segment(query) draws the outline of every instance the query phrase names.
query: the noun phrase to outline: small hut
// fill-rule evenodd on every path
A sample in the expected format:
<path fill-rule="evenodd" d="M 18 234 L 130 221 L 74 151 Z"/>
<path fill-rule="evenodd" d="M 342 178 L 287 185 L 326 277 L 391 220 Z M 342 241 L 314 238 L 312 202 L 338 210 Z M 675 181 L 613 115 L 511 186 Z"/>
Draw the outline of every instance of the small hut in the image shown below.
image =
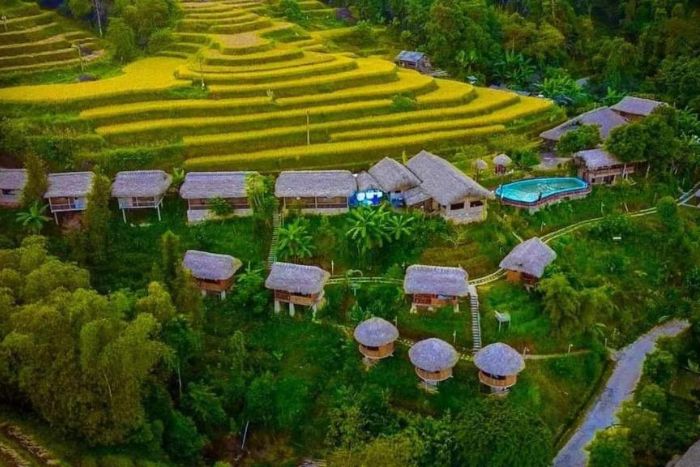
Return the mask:
<path fill-rule="evenodd" d="M 94 174 L 91 172 L 69 172 L 65 173 L 53 173 L 48 175 L 48 188 L 43 197 L 49 201 L 50 210 L 57 225 L 59 222 L 59 215 L 63 215 L 67 217 L 79 216 L 87 207 L 87 197 L 92 189 Z"/>
<path fill-rule="evenodd" d="M 420 205 L 428 212 L 436 212 L 446 219 L 459 223 L 481 222 L 487 217 L 487 200 L 495 197 L 492 193 L 451 164 L 447 160 L 423 150 L 409 160 L 406 165 L 410 171 L 414 173 L 421 182 L 419 186 L 422 192 L 431 197 Z"/>
<path fill-rule="evenodd" d="M 409 359 L 414 366 L 417 375 L 427 386 L 434 387 L 440 382 L 452 377 L 453 369 L 459 358 L 457 351 L 450 344 L 440 339 L 434 338 L 430 338 L 415 343 L 409 350 Z"/>
<path fill-rule="evenodd" d="M 284 209 L 297 208 L 304 212 L 316 214 L 339 214 L 348 212 L 351 198 L 357 190 L 357 186 L 355 178 L 351 172 L 346 170 L 325 170 L 321 171 L 283 171 L 276 180 L 275 189 L 275 195 L 281 202 Z"/>
<path fill-rule="evenodd" d="M 502 343 L 495 343 L 486 346 L 477 352 L 474 357 L 474 364 L 479 370 L 479 379 L 481 383 L 490 388 L 492 393 L 500 394 L 504 394 L 516 383 L 518 374 L 525 368 L 525 364 L 523 356 L 514 349 L 506 344 Z"/>
<path fill-rule="evenodd" d="M 484 171 L 488 169 L 488 163 L 482 159 L 476 159 L 473 164 L 474 168 L 477 172 L 477 173 L 480 172 Z"/>
<path fill-rule="evenodd" d="M 128 209 L 156 209 L 158 215 L 158 219 L 161 220 L 161 214 L 160 209 L 165 194 L 170 186 L 172 179 L 170 175 L 161 170 L 145 170 L 141 171 L 125 171 L 117 173 L 112 188 L 112 197 L 117 198 L 119 207 L 122 212 L 124 222 L 126 222 L 126 216 L 125 211 Z"/>
<path fill-rule="evenodd" d="M 463 268 L 420 265 L 412 265 L 407 268 L 404 280 L 404 292 L 412 297 L 411 313 L 416 313 L 419 306 L 431 310 L 435 307 L 440 307 L 452 305 L 455 312 L 459 312 L 459 300 L 469 294 L 468 279 L 467 273 Z"/>
<path fill-rule="evenodd" d="M 508 281 L 515 282 L 522 282 L 529 285 L 536 283 L 542 276 L 546 267 L 554 261 L 557 256 L 555 251 L 537 237 L 533 237 L 519 244 L 500 262 L 499 267 L 507 271 L 506 276 Z"/>
<path fill-rule="evenodd" d="M 600 107 L 577 116 L 553 128 L 540 133 L 540 137 L 543 141 L 548 149 L 553 149 L 562 136 L 570 131 L 575 130 L 583 125 L 594 125 L 598 127 L 600 136 L 602 140 L 606 140 L 613 129 L 628 124 L 627 120 L 617 113 L 612 110 L 608 107 Z"/>
<path fill-rule="evenodd" d="M 431 66 L 429 58 L 425 53 L 416 51 L 409 51 L 403 50 L 395 57 L 394 62 L 400 66 L 406 68 L 416 70 L 422 73 L 429 73 L 431 70 Z"/>
<path fill-rule="evenodd" d="M 384 193 L 381 187 L 371 174 L 366 171 L 363 171 L 356 175 L 357 190 L 351 201 L 351 205 L 370 206 L 374 206 L 380 204 L 384 198 Z"/>
<path fill-rule="evenodd" d="M 377 181 L 383 192 L 387 194 L 392 204 L 398 207 L 404 205 L 406 192 L 416 187 L 421 183 L 417 176 L 405 166 L 394 159 L 386 157 L 371 166 L 368 173 Z"/>
<path fill-rule="evenodd" d="M 354 337 L 359 345 L 359 351 L 363 355 L 366 362 L 373 363 L 378 360 L 392 356 L 394 349 L 394 342 L 398 339 L 399 333 L 396 327 L 391 323 L 379 317 L 374 317 L 360 323 L 354 330 Z"/>
<path fill-rule="evenodd" d="M 0 168 L 0 206 L 11 207 L 18 207 L 21 203 L 22 194 L 26 181 L 26 170 L 22 169 L 8 169 Z"/>
<path fill-rule="evenodd" d="M 202 251 L 192 250 L 188 250 L 185 255 L 183 262 L 183 266 L 190 271 L 203 295 L 209 294 L 218 294 L 222 299 L 226 297 L 227 291 L 231 289 L 235 272 L 241 267 L 242 262 L 238 259 L 228 255 L 210 253 Z"/>
<path fill-rule="evenodd" d="M 636 163 L 623 163 L 607 151 L 601 148 L 596 149 L 586 150 L 580 151 L 574 154 L 574 161 L 578 169 L 578 176 L 592 185 L 601 184 L 612 184 L 616 183 L 618 179 L 625 179 L 636 171 Z"/>
<path fill-rule="evenodd" d="M 495 174 L 502 175 L 506 173 L 509 167 L 512 163 L 512 159 L 505 154 L 499 154 L 493 158 L 494 170 Z"/>
<path fill-rule="evenodd" d="M 665 103 L 659 101 L 648 99 L 631 96 L 625 96 L 620 102 L 610 107 L 614 111 L 629 121 L 636 121 L 650 115 L 654 110 L 660 106 L 665 105 Z"/>
<path fill-rule="evenodd" d="M 246 216 L 252 213 L 247 194 L 246 182 L 248 177 L 256 172 L 188 172 L 180 189 L 180 197 L 187 200 L 188 206 L 187 216 L 190 223 L 194 223 L 208 219 L 212 214 L 211 208 L 214 200 L 222 200 L 230 205 L 234 215 Z"/>
<path fill-rule="evenodd" d="M 265 283 L 266 288 L 273 290 L 274 298 L 274 307 L 275 313 L 279 313 L 281 303 L 288 303 L 290 317 L 295 315 L 295 305 L 309 306 L 313 309 L 314 318 L 318 306 L 324 298 L 324 287 L 330 275 L 327 271 L 315 266 L 303 265 L 280 262 L 275 262 L 272 266 Z"/>

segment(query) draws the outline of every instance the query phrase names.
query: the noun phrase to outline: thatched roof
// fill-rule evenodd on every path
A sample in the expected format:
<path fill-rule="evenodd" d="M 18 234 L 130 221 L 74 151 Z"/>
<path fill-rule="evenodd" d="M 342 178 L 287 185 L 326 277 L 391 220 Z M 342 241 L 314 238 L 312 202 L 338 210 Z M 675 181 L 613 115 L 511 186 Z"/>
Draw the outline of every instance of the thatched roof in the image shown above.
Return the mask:
<path fill-rule="evenodd" d="M 642 116 L 648 116 L 658 107 L 666 104 L 660 101 L 630 96 L 626 96 L 619 102 L 611 107 L 612 110 L 633 115 Z"/>
<path fill-rule="evenodd" d="M 184 182 L 180 189 L 180 194 L 183 199 L 201 199 L 224 198 L 243 198 L 247 196 L 246 185 L 246 181 L 247 177 L 256 172 L 191 172 L 187 174 Z"/>
<path fill-rule="evenodd" d="M 440 339 L 434 338 L 430 338 L 418 342 L 409 349 L 409 356 L 410 360 L 414 366 L 425 371 L 431 372 L 435 372 L 454 367 L 459 359 L 459 355 L 453 346 Z"/>
<path fill-rule="evenodd" d="M 88 195 L 92 189 L 92 185 L 94 176 L 93 172 L 69 172 L 65 173 L 53 173 L 48 175 L 48 189 L 43 198 L 66 197 L 84 197 Z"/>
<path fill-rule="evenodd" d="M 462 297 L 468 295 L 468 274 L 463 268 L 420 265 L 412 265 L 407 268 L 404 280 L 404 290 L 406 294 L 432 294 Z"/>
<path fill-rule="evenodd" d="M 354 330 L 354 336 L 357 342 L 365 346 L 374 347 L 379 347 L 395 341 L 399 335 L 397 328 L 391 323 L 379 317 L 373 317 L 360 323 Z"/>
<path fill-rule="evenodd" d="M 8 169 L 0 168 L 0 189 L 11 190 L 22 190 L 26 182 L 26 169 Z"/>
<path fill-rule="evenodd" d="M 595 149 L 585 150 L 574 153 L 574 157 L 581 161 L 586 168 L 590 170 L 593 170 L 605 167 L 609 167 L 623 164 L 616 157 L 600 147 Z"/>
<path fill-rule="evenodd" d="M 170 175 L 161 170 L 144 170 L 142 171 L 125 171 L 117 173 L 112 186 L 112 196 L 117 198 L 126 197 L 155 197 L 163 195 L 170 186 L 172 179 Z"/>
<path fill-rule="evenodd" d="M 482 159 L 476 159 L 473 164 L 474 168 L 478 170 L 486 170 L 488 167 L 488 163 Z"/>
<path fill-rule="evenodd" d="M 407 162 L 407 166 L 421 181 L 420 188 L 441 204 L 446 205 L 461 201 L 467 197 L 478 198 L 492 198 L 493 194 L 488 190 L 460 171 L 447 161 L 435 155 L 423 150 Z"/>
<path fill-rule="evenodd" d="M 275 197 L 350 197 L 357 189 L 356 181 L 351 172 L 346 170 L 327 170 L 323 171 L 282 171 L 276 181 L 275 192 Z"/>
<path fill-rule="evenodd" d="M 509 166 L 512 162 L 512 159 L 505 154 L 500 154 L 496 156 L 492 160 L 495 165 L 505 166 Z"/>
<path fill-rule="evenodd" d="M 511 347 L 503 343 L 494 343 L 484 347 L 475 354 L 474 359 L 474 363 L 480 370 L 492 375 L 505 376 L 515 375 L 525 368 L 525 363 L 521 354 Z"/>
<path fill-rule="evenodd" d="M 382 190 L 382 188 L 376 180 L 367 171 L 363 171 L 356 175 L 356 179 L 357 187 L 358 191 L 377 190 Z"/>
<path fill-rule="evenodd" d="M 535 277 L 540 278 L 543 274 L 546 267 L 557 257 L 556 252 L 538 238 L 534 237 L 519 244 L 500 262 L 499 267 L 504 269 L 522 272 Z"/>
<path fill-rule="evenodd" d="M 673 467 L 695 467 L 700 466 L 700 440 L 698 440 L 685 452 L 681 458 L 676 461 L 673 465 Z"/>
<path fill-rule="evenodd" d="M 242 264 L 240 260 L 234 257 L 227 255 L 210 253 L 196 250 L 188 250 L 185 254 L 183 262 L 183 266 L 191 271 L 193 277 L 200 279 L 213 280 L 226 280 L 232 277 Z"/>
<path fill-rule="evenodd" d="M 557 141 L 566 133 L 576 129 L 582 125 L 594 125 L 598 126 L 601 139 L 605 140 L 613 129 L 627 124 L 626 120 L 608 107 L 601 107 L 577 116 L 549 130 L 542 132 L 539 136 L 546 140 Z"/>
<path fill-rule="evenodd" d="M 432 197 L 427 193 L 419 186 L 406 190 L 403 195 L 405 204 L 408 206 L 412 206 L 429 200 Z"/>
<path fill-rule="evenodd" d="M 404 191 L 417 186 L 420 184 L 420 180 L 405 166 L 393 159 L 386 157 L 370 167 L 369 172 L 380 185 L 384 192 Z"/>
<path fill-rule="evenodd" d="M 295 293 L 308 295 L 317 294 L 323 290 L 324 286 L 330 275 L 327 271 L 315 266 L 303 265 L 280 262 L 275 262 L 272 266 L 269 274 L 265 282 L 265 286 L 269 289 L 286 291 L 291 293 Z"/>

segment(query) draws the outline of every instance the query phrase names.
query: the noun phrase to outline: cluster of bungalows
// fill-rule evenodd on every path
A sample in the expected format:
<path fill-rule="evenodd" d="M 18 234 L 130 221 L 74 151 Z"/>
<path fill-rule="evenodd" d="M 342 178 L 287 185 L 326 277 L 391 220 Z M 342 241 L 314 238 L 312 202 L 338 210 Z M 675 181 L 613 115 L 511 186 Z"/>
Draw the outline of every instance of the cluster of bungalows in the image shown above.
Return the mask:
<path fill-rule="evenodd" d="M 598 127 L 600 137 L 602 141 L 606 140 L 614 129 L 639 120 L 649 115 L 657 108 L 665 104 L 658 101 L 630 96 L 629 95 L 613 106 L 597 108 L 577 116 L 553 128 L 540 133 L 540 137 L 548 149 L 553 150 L 559 140 L 567 133 L 578 128 L 583 125 L 592 125 Z M 620 161 L 613 155 L 600 148 L 574 153 L 574 162 L 578 171 L 578 176 L 591 184 L 613 184 L 621 179 L 625 179 L 634 172 L 638 164 L 633 162 L 624 163 Z"/>

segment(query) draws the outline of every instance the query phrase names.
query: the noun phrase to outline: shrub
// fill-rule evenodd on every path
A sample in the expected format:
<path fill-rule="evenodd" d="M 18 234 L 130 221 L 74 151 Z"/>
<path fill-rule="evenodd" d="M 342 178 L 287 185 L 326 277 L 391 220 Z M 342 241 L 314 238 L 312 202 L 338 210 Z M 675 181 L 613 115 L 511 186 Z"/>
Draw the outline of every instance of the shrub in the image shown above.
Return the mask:
<path fill-rule="evenodd" d="M 114 58 L 122 63 L 130 61 L 138 55 L 138 51 L 136 43 L 136 39 L 134 31 L 120 18 L 113 18 L 110 23 L 106 38 L 112 45 Z"/>
<path fill-rule="evenodd" d="M 558 142 L 556 147 L 557 151 L 563 154 L 570 154 L 587 149 L 591 149 L 598 145 L 601 141 L 599 129 L 596 125 L 583 125 L 578 128 L 568 132 L 563 135 Z"/>
<path fill-rule="evenodd" d="M 395 112 L 403 112 L 410 111 L 415 109 L 417 105 L 416 100 L 410 96 L 405 95 L 401 94 L 398 94 L 394 96 L 393 95 L 391 109 Z"/>
<path fill-rule="evenodd" d="M 163 29 L 159 29 L 153 32 L 150 36 L 148 40 L 148 52 L 152 54 L 156 53 L 165 49 L 171 45 L 175 41 L 171 30 L 167 28 Z"/>
<path fill-rule="evenodd" d="M 225 216 L 232 213 L 233 209 L 230 203 L 228 203 L 224 198 L 217 197 L 210 201 L 211 210 L 218 216 Z"/>

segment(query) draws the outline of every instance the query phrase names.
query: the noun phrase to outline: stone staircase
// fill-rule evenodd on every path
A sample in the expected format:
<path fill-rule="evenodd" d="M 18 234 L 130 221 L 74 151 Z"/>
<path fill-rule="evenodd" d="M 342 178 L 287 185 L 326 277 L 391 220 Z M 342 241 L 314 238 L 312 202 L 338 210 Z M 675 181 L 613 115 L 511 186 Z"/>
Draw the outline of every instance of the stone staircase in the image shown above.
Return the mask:
<path fill-rule="evenodd" d="M 475 353 L 480 350 L 482 346 L 481 337 L 480 315 L 479 310 L 479 302 L 477 290 L 475 286 L 470 284 L 469 289 L 470 308 L 472 319 L 472 330 L 473 352 Z"/>

